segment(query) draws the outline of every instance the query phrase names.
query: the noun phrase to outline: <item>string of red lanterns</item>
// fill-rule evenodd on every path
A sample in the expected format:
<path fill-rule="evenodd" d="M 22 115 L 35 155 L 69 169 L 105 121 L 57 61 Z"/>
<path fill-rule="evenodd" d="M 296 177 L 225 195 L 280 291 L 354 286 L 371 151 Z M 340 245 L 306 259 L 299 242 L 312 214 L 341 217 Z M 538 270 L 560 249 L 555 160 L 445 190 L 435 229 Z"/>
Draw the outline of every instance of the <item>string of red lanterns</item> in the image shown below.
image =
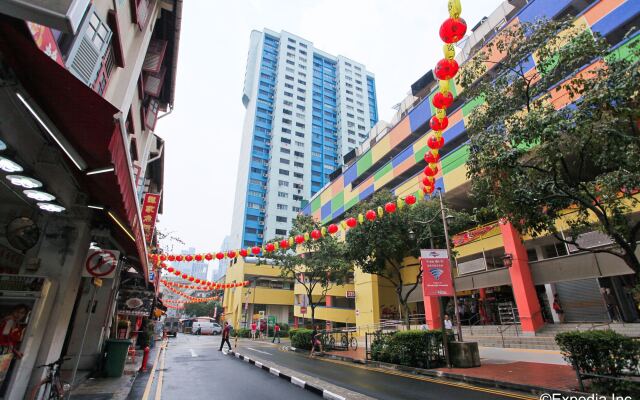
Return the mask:
<path fill-rule="evenodd" d="M 167 304 L 168 305 L 165 305 L 166 308 L 171 309 L 184 309 L 184 306 L 182 304 L 180 305 L 175 306 Z"/>
<path fill-rule="evenodd" d="M 193 302 L 205 302 L 219 300 L 220 298 L 219 296 L 207 297 L 201 298 L 188 295 L 187 294 L 177 290 L 172 287 L 168 285 L 166 285 L 165 280 L 161 281 L 166 288 L 172 292 L 178 295 L 188 299 L 192 301 Z"/>
<path fill-rule="evenodd" d="M 249 285 L 249 281 L 238 282 L 225 284 L 213 282 L 196 278 L 188 274 L 182 272 L 173 267 L 168 266 L 164 263 L 161 263 L 158 265 L 162 268 L 167 270 L 167 272 L 175 274 L 183 279 L 194 283 L 203 285 L 209 289 L 204 290 L 210 290 L 231 288 Z M 162 280 L 165 282 L 169 282 L 170 281 Z"/>
<path fill-rule="evenodd" d="M 424 177 L 422 181 L 422 193 L 431 195 L 435 189 L 435 176 L 439 173 L 438 164 L 440 157 L 439 151 L 444 145 L 443 131 L 448 127 L 447 109 L 453 104 L 454 98 L 450 87 L 451 81 L 458 73 L 459 66 L 455 58 L 455 49 L 454 44 L 461 40 L 465 35 L 467 28 L 466 22 L 461 17 L 461 7 L 460 0 L 448 0 L 449 18 L 444 21 L 439 30 L 440 39 L 445 43 L 443 47 L 444 58 L 439 61 L 434 69 L 434 74 L 439 81 L 439 91 L 432 97 L 432 103 L 437 111 L 430 121 L 430 128 L 434 131 L 427 137 L 427 145 L 429 149 L 424 156 L 427 165 L 424 170 Z"/>
<path fill-rule="evenodd" d="M 217 290 L 214 288 L 209 286 L 195 285 L 189 285 L 181 283 L 169 281 L 166 281 L 166 284 L 174 287 L 175 288 L 187 289 L 191 289 L 203 291 L 208 291 Z"/>

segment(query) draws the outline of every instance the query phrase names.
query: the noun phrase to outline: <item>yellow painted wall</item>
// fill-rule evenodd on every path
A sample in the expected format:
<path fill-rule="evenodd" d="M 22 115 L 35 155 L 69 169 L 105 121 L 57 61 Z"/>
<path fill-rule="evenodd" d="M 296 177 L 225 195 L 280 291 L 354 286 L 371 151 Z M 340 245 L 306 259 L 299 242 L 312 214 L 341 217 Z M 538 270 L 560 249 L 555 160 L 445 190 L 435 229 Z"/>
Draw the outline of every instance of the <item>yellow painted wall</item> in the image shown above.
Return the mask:
<path fill-rule="evenodd" d="M 355 280 L 356 302 L 356 310 L 358 310 L 356 317 L 356 322 L 357 326 L 370 326 L 379 322 L 380 316 L 380 305 L 378 293 L 378 283 L 379 277 L 369 274 L 364 273 L 356 267 L 354 276 Z"/>
<path fill-rule="evenodd" d="M 283 305 L 294 305 L 294 291 L 292 290 L 277 289 L 262 287 L 257 287 L 255 288 L 251 288 L 252 293 L 249 296 L 249 303 L 258 304 Z"/>

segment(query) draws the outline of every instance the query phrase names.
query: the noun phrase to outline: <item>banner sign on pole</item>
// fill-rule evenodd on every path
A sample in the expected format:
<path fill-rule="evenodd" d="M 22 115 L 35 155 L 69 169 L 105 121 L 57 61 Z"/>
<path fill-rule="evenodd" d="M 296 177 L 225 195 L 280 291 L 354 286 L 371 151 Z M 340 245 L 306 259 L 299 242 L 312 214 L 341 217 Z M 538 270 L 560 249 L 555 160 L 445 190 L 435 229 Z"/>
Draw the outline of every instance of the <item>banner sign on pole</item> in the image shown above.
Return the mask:
<path fill-rule="evenodd" d="M 145 238 L 147 245 L 150 245 L 154 230 L 160 202 L 160 194 L 145 193 L 145 195 L 141 212 L 142 216 L 143 229 L 145 234 Z"/>
<path fill-rule="evenodd" d="M 447 250 L 443 249 L 422 249 L 420 261 L 423 272 L 422 280 L 423 292 L 425 296 L 453 296 L 454 292 L 451 274 L 451 268 Z"/>

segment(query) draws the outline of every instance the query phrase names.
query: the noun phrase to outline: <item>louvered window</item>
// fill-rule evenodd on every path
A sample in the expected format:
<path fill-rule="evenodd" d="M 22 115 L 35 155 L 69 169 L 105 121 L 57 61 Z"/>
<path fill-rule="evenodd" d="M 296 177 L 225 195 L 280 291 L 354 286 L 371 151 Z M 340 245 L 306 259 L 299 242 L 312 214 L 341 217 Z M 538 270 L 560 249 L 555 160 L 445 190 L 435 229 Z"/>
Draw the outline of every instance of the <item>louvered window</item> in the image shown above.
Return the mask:
<path fill-rule="evenodd" d="M 150 0 L 130 0 L 132 10 L 132 14 L 134 21 L 138 26 L 140 30 L 144 30 L 149 19 L 150 13 Z"/>
<path fill-rule="evenodd" d="M 103 64 L 103 58 L 108 48 L 112 34 L 111 30 L 108 26 L 97 14 L 92 5 L 86 14 L 76 37 L 73 42 L 65 64 L 70 71 L 79 79 L 89 86 L 93 86 L 99 71 Z"/>
<path fill-rule="evenodd" d="M 148 104 L 144 113 L 145 117 L 145 124 L 146 128 L 152 131 L 154 130 L 156 124 L 158 111 L 159 111 L 159 102 L 156 98 L 151 98 Z"/>

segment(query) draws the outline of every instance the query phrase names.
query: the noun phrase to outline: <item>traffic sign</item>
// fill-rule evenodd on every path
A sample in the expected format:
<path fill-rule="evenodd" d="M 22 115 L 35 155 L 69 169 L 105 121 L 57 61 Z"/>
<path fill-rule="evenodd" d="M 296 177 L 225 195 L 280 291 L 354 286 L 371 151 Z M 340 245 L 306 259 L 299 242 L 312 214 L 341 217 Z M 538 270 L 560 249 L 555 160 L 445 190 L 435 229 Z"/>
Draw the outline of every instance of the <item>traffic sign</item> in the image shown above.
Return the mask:
<path fill-rule="evenodd" d="M 301 314 L 303 314 L 303 315 L 307 313 L 307 307 L 305 306 L 301 306 L 300 309 Z"/>
<path fill-rule="evenodd" d="M 268 326 L 272 327 L 275 326 L 276 322 L 276 316 L 270 315 L 269 315 L 267 319 L 267 322 Z"/>
<path fill-rule="evenodd" d="M 155 280 L 155 272 L 153 271 L 149 271 L 149 281 L 152 282 Z"/>
<path fill-rule="evenodd" d="M 109 278 L 113 278 L 117 266 L 120 253 L 114 250 L 91 249 L 88 254 L 82 276 L 88 277 Z"/>

